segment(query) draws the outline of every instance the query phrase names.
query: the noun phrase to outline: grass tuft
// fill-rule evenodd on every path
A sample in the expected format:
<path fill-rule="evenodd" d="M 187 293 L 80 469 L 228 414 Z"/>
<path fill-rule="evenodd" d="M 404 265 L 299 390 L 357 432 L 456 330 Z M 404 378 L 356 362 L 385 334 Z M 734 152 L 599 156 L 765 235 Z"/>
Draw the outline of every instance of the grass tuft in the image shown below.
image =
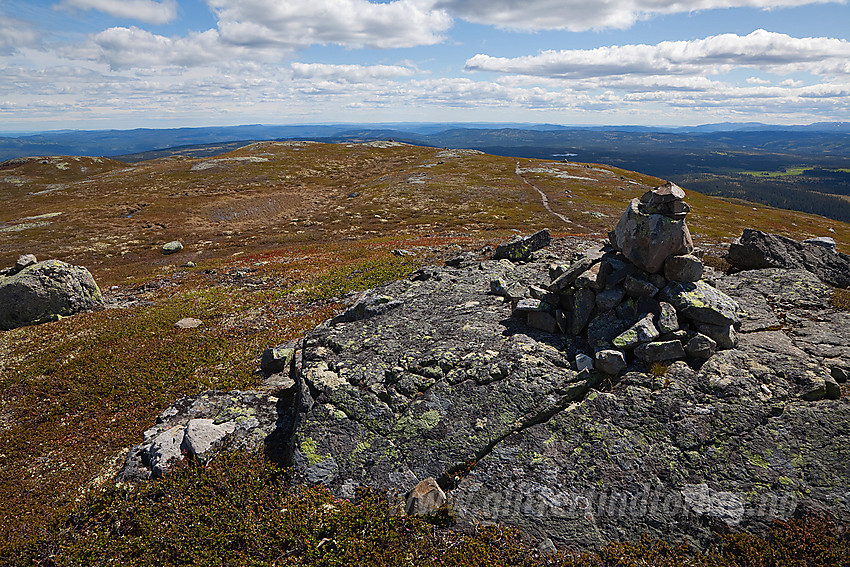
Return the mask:
<path fill-rule="evenodd" d="M 846 311 L 850 311 L 850 290 L 846 289 L 835 288 L 830 297 L 830 304 L 836 309 Z"/>

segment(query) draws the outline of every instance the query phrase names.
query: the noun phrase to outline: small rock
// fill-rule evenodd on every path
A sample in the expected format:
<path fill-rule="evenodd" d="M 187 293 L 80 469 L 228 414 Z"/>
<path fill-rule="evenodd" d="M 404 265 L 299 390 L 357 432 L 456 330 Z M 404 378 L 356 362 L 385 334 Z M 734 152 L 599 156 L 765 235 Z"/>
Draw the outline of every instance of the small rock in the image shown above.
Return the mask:
<path fill-rule="evenodd" d="M 576 278 L 574 285 L 579 288 L 585 287 L 597 290 L 603 287 L 604 277 L 600 283 L 600 269 L 601 265 L 600 263 L 596 263 Z"/>
<path fill-rule="evenodd" d="M 825 380 L 826 394 L 825 395 L 827 399 L 838 400 L 841 396 L 841 389 L 838 383 L 829 375 Z"/>
<path fill-rule="evenodd" d="M 278 345 L 265 350 L 262 355 L 261 360 L 261 373 L 268 375 L 283 372 L 288 366 L 294 357 L 295 351 L 295 343 L 285 343 L 287 344 Z"/>
<path fill-rule="evenodd" d="M 402 249 L 394 249 L 392 252 L 393 255 L 400 257 L 407 257 L 414 256 L 417 254 L 414 252 Z"/>
<path fill-rule="evenodd" d="M 161 250 L 163 255 L 168 255 L 176 253 L 182 251 L 184 247 L 180 241 L 172 241 L 163 245 Z"/>
<path fill-rule="evenodd" d="M 147 459 L 151 468 L 151 478 L 157 478 L 161 477 L 166 474 L 173 463 L 182 459 L 181 445 L 184 438 L 185 426 L 174 426 L 164 431 L 152 440 L 151 445 L 146 449 Z"/>
<path fill-rule="evenodd" d="M 447 267 L 452 267 L 456 268 L 460 267 L 467 258 L 463 255 L 459 255 L 448 259 L 444 262 Z"/>
<path fill-rule="evenodd" d="M 621 319 L 617 317 L 615 312 L 610 311 L 601 313 L 595 317 L 588 323 L 587 330 L 587 337 L 589 346 L 595 351 L 611 348 L 613 339 L 630 328 L 635 321 Z"/>
<path fill-rule="evenodd" d="M 722 325 L 700 324 L 697 327 L 699 332 L 709 337 L 716 342 L 718 349 L 732 349 L 736 347 L 738 343 L 737 333 L 732 325 Z"/>
<path fill-rule="evenodd" d="M 176 322 L 174 326 L 177 328 L 184 329 L 196 328 L 202 325 L 203 321 L 199 319 L 193 318 L 184 318 Z"/>
<path fill-rule="evenodd" d="M 602 372 L 611 376 L 617 376 L 622 370 L 626 368 L 625 354 L 621 351 L 613 349 L 605 349 L 596 353 L 596 367 Z"/>
<path fill-rule="evenodd" d="M 556 322 L 560 331 L 564 334 L 568 334 L 570 329 L 569 314 L 561 310 L 556 310 L 555 314 Z"/>
<path fill-rule="evenodd" d="M 587 324 L 593 311 L 596 302 L 594 292 L 586 288 L 580 288 L 576 293 L 569 297 L 568 302 L 571 313 L 570 322 L 570 333 L 577 336 Z"/>
<path fill-rule="evenodd" d="M 607 289 L 596 294 L 596 304 L 600 311 L 610 311 L 616 307 L 622 300 L 625 295 L 625 290 L 620 286 Z"/>
<path fill-rule="evenodd" d="M 697 322 L 715 325 L 727 325 L 738 323 L 740 319 L 739 313 L 740 309 L 737 303 L 726 294 L 712 287 L 701 280 L 696 282 L 685 282 L 671 281 L 659 294 L 659 299 L 673 305 L 680 314 Z"/>
<path fill-rule="evenodd" d="M 532 298 L 538 299 L 547 303 L 551 305 L 559 305 L 560 299 L 558 295 L 549 291 L 538 286 L 529 286 L 529 293 Z"/>
<path fill-rule="evenodd" d="M 552 306 L 549 304 L 537 299 L 529 298 L 519 299 L 513 311 L 515 312 L 524 313 L 537 312 L 551 310 Z"/>
<path fill-rule="evenodd" d="M 490 293 L 494 295 L 505 297 L 509 297 L 508 289 L 508 285 L 506 281 L 502 278 L 499 278 L 491 280 L 490 285 Z"/>
<path fill-rule="evenodd" d="M 827 386 L 825 378 L 822 376 L 812 375 L 808 372 L 803 378 L 803 393 L 801 394 L 801 398 L 807 401 L 817 401 L 826 397 L 827 393 Z"/>
<path fill-rule="evenodd" d="M 675 308 L 670 304 L 666 302 L 660 302 L 660 312 L 655 320 L 656 326 L 660 333 L 671 333 L 679 329 L 679 324 L 677 314 Z"/>
<path fill-rule="evenodd" d="M 648 275 L 647 279 L 651 284 L 660 290 L 667 285 L 668 281 L 662 274 L 658 273 L 654 273 Z"/>
<path fill-rule="evenodd" d="M 555 317 L 549 313 L 544 311 L 533 311 L 528 314 L 527 324 L 532 327 L 550 333 L 554 333 L 559 329 Z"/>
<path fill-rule="evenodd" d="M 589 269 L 596 261 L 589 257 L 584 257 L 573 264 L 568 268 L 557 278 L 550 284 L 549 289 L 554 292 L 562 291 L 572 285 L 580 275 Z"/>
<path fill-rule="evenodd" d="M 426 515 L 437 511 L 446 501 L 446 495 L 432 476 L 420 482 L 407 494 L 406 501 L 405 512 L 409 515 Z"/>
<path fill-rule="evenodd" d="M 37 259 L 35 255 L 31 254 L 27 254 L 19 256 L 14 267 L 14 273 L 20 272 L 20 271 L 29 266 L 37 263 Z"/>
<path fill-rule="evenodd" d="M 594 369 L 594 359 L 587 355 L 582 353 L 576 354 L 575 360 L 578 373 L 584 370 L 591 371 Z"/>
<path fill-rule="evenodd" d="M 685 347 L 685 350 L 687 354 L 695 358 L 709 359 L 716 351 L 717 343 L 711 338 L 703 334 L 699 333 L 689 340 Z"/>
<path fill-rule="evenodd" d="M 646 362 L 655 362 L 679 359 L 684 358 L 686 354 L 681 342 L 677 340 L 672 341 L 652 342 L 642 344 L 635 348 L 635 356 L 640 359 Z"/>
<path fill-rule="evenodd" d="M 189 261 L 181 265 L 181 267 L 192 268 L 198 267 L 196 263 L 192 261 Z"/>
<path fill-rule="evenodd" d="M 627 294 L 633 297 L 653 297 L 659 292 L 658 288 L 653 285 L 648 281 L 644 279 L 630 275 L 625 278 L 623 286 Z"/>
<path fill-rule="evenodd" d="M 683 200 L 686 196 L 685 192 L 677 185 L 669 181 L 664 184 L 653 189 L 645 193 L 641 198 L 641 202 L 650 205 L 674 202 Z"/>
<path fill-rule="evenodd" d="M 649 342 L 657 338 L 660 334 L 653 324 L 651 316 L 647 316 L 636 323 L 629 329 L 613 339 L 612 343 L 616 348 L 625 349 L 631 348 L 643 343 Z"/>
<path fill-rule="evenodd" d="M 667 280 L 673 281 L 690 282 L 695 282 L 701 279 L 704 267 L 702 261 L 691 253 L 686 255 L 672 255 L 667 258 L 664 265 L 664 274 Z"/>
<path fill-rule="evenodd" d="M 538 544 L 537 548 L 540 553 L 544 555 L 554 554 L 558 551 L 553 542 L 550 538 L 545 538 Z"/>
<path fill-rule="evenodd" d="M 561 264 L 553 264 L 555 263 L 549 265 L 548 270 L 550 281 L 554 281 L 559 277 L 566 271 L 568 267 Z"/>
<path fill-rule="evenodd" d="M 607 274 L 606 281 L 606 287 L 611 288 L 620 284 L 630 275 L 634 273 L 637 269 L 633 264 L 629 263 Z"/>
<path fill-rule="evenodd" d="M 181 450 L 186 452 L 191 455 L 201 458 L 208 452 L 213 445 L 235 430 L 236 424 L 233 422 L 229 422 L 218 425 L 215 424 L 213 419 L 207 419 L 200 418 L 191 420 L 187 423 L 183 439 L 180 446 Z"/>

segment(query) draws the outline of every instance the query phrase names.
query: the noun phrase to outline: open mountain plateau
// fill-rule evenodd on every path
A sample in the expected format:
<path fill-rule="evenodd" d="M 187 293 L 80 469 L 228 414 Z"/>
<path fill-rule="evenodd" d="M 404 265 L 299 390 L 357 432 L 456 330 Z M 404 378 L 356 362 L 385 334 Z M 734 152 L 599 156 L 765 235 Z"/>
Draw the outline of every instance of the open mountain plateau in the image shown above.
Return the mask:
<path fill-rule="evenodd" d="M 105 309 L 0 333 L 0 487 L 3 552 L 12 555 L 55 537 L 51 527 L 121 475 L 130 482 L 151 475 L 152 453 L 141 445 L 170 430 L 179 455 L 205 452 L 230 434 L 235 448 L 263 446 L 271 459 L 292 467 L 297 482 L 325 482 L 336 497 L 354 499 L 361 484 L 402 498 L 421 492 L 443 495 L 458 526 L 514 525 L 534 539 L 587 548 L 648 534 L 709 543 L 716 529 L 766 532 L 771 522 L 805 512 L 828 512 L 846 524 L 848 488 L 846 372 L 850 372 L 845 291 L 833 289 L 808 271 L 771 268 L 727 274 L 727 246 L 748 227 L 798 240 L 829 236 L 847 253 L 850 226 L 825 218 L 689 193 L 688 225 L 713 285 L 740 305 L 739 344 L 704 361 L 688 358 L 668 364 L 646 364 L 629 356 L 627 368 L 613 376 L 576 367 L 576 354 L 594 354 L 586 338 L 532 328 L 490 284 L 498 278 L 526 287 L 550 285 L 550 263 L 568 264 L 601 247 L 626 205 L 663 181 L 603 165 L 497 157 L 470 151 L 423 148 L 394 143 L 337 144 L 263 142 L 207 159 L 166 158 L 129 165 L 101 158 L 42 157 L 0 163 L 0 266 L 11 266 L 24 253 L 86 266 L 101 287 Z M 554 242 L 524 261 L 492 260 L 494 247 L 515 234 L 549 228 Z M 257 372 L 265 349 L 294 342 L 285 371 Z M 831 384 L 830 396 L 808 396 L 817 381 Z M 163 244 L 180 241 L 183 249 L 164 255 Z"/>

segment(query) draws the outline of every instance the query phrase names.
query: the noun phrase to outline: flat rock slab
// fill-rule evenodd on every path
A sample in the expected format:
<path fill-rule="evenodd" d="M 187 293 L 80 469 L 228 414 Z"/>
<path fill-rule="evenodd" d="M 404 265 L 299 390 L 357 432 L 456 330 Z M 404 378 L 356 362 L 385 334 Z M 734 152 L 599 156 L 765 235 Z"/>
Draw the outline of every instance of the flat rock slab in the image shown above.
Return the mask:
<path fill-rule="evenodd" d="M 511 267 L 501 262 L 488 261 L 470 268 L 446 268 L 424 281 L 399 281 L 380 288 L 380 293 L 401 303 L 384 314 L 353 323 L 332 322 L 316 329 L 304 339 L 302 400 L 294 442 L 293 463 L 302 478 L 320 480 L 342 495 L 353 497 L 356 486 L 364 484 L 403 494 L 428 476 L 445 481 L 487 453 L 499 439 L 541 420 L 575 400 L 589 388 L 588 380 L 570 368 L 574 354 L 566 337 L 535 329 L 511 316 L 511 303 L 488 292 L 493 279 L 540 281 L 548 268 L 543 262 Z"/>

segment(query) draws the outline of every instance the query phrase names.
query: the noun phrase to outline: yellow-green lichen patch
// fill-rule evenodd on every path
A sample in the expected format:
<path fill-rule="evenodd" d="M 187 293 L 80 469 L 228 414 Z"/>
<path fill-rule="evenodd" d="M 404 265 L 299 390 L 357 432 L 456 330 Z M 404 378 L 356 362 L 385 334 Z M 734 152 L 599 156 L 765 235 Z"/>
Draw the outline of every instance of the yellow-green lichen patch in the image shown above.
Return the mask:
<path fill-rule="evenodd" d="M 314 465 L 324 461 L 330 457 L 330 454 L 319 455 L 317 452 L 318 445 L 314 439 L 308 437 L 300 442 L 298 446 L 301 453 L 307 458 L 310 465 Z"/>

